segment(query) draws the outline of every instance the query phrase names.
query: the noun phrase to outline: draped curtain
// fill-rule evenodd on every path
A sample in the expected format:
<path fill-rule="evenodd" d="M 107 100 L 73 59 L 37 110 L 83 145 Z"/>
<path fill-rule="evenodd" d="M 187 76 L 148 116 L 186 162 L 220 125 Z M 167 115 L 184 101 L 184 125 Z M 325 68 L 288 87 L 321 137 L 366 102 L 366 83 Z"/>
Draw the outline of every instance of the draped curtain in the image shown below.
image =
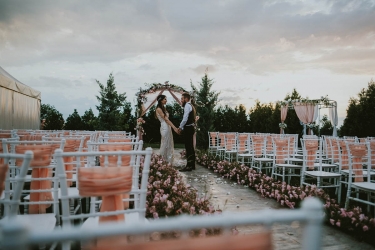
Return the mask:
<path fill-rule="evenodd" d="M 303 103 L 297 102 L 294 104 L 294 108 L 299 119 L 304 125 L 311 123 L 314 121 L 315 105 L 313 104 L 307 103 Z M 309 127 L 309 135 L 311 129 Z"/>
<path fill-rule="evenodd" d="M 284 122 L 287 116 L 288 106 L 281 106 L 281 123 L 285 123 Z M 282 128 L 280 128 L 280 134 L 284 134 L 284 129 Z"/>
<path fill-rule="evenodd" d="M 337 106 L 337 102 L 334 102 L 335 105 L 334 106 L 329 108 L 329 115 L 333 128 L 333 136 L 336 137 L 337 137 L 337 127 L 338 123 Z"/>

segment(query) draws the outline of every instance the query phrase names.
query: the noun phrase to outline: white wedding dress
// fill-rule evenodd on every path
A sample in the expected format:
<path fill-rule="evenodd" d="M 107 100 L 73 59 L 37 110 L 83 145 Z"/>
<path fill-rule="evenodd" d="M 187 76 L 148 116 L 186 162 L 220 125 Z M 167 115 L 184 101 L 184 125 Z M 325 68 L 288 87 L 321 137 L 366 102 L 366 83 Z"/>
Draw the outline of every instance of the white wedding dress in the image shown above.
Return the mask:
<path fill-rule="evenodd" d="M 159 115 L 157 112 L 157 116 L 161 124 L 160 130 L 161 136 L 161 140 L 160 151 L 159 153 L 168 163 L 173 164 L 174 152 L 174 144 L 172 131 L 171 126 L 167 124 L 164 118 Z M 169 115 L 167 112 L 167 117 L 169 117 Z"/>

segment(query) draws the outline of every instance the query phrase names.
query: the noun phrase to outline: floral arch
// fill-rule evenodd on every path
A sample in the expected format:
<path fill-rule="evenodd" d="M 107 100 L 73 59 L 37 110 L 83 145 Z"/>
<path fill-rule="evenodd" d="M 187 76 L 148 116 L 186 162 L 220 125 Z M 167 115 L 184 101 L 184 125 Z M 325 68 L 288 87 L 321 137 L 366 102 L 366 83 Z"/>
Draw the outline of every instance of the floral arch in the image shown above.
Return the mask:
<path fill-rule="evenodd" d="M 311 132 L 311 128 L 315 125 L 313 123 L 317 118 L 320 114 L 320 109 L 325 108 L 329 108 L 329 117 L 333 126 L 333 136 L 337 136 L 338 115 L 337 114 L 337 102 L 329 99 L 328 96 L 317 99 L 312 100 L 308 99 L 292 100 L 283 101 L 279 102 L 281 109 L 281 122 L 279 125 L 280 129 L 280 133 L 284 133 L 284 128 L 286 128 L 286 124 L 284 122 L 286 118 L 288 109 L 294 109 L 299 119 L 304 126 L 304 134 L 306 134 L 306 127 L 309 127 L 308 134 L 312 133 Z"/>
<path fill-rule="evenodd" d="M 181 105 L 181 97 L 184 92 L 188 92 L 186 90 L 179 86 L 171 84 L 167 81 L 163 84 L 160 83 L 146 84 L 147 88 L 145 89 L 140 88 L 136 94 L 137 98 L 137 111 L 139 117 L 137 121 L 137 125 L 136 129 L 138 132 L 139 139 L 142 139 L 143 130 L 142 125 L 144 122 L 142 117 L 156 102 L 159 95 L 163 94 L 164 91 L 168 91 L 177 102 Z"/>

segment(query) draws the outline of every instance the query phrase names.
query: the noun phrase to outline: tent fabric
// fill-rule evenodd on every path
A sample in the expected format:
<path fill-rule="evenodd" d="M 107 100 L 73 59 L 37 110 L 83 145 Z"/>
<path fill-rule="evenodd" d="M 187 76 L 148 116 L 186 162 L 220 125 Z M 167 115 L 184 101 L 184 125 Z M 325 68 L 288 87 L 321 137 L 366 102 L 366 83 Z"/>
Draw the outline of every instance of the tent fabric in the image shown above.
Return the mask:
<path fill-rule="evenodd" d="M 333 127 L 333 136 L 336 137 L 337 137 L 337 128 L 338 122 L 337 107 L 337 103 L 336 101 L 334 106 L 329 108 L 329 115 L 331 122 L 331 123 Z"/>
<path fill-rule="evenodd" d="M 34 89 L 22 83 L 16 79 L 7 72 L 1 67 L 0 68 L 0 87 L 6 88 L 25 95 L 41 100 L 41 92 Z"/>
<path fill-rule="evenodd" d="M 0 129 L 40 129 L 40 115 L 41 93 L 20 82 L 3 69 L 0 66 Z"/>

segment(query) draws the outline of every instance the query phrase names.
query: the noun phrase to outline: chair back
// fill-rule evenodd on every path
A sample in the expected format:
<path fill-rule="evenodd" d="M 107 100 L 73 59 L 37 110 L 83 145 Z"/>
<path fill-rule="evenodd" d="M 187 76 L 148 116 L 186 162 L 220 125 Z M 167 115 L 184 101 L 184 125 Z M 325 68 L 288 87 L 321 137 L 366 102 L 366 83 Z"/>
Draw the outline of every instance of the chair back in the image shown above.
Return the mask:
<path fill-rule="evenodd" d="M 226 133 L 224 139 L 225 137 L 225 151 L 236 151 L 237 143 L 237 133 Z"/>
<path fill-rule="evenodd" d="M 250 134 L 248 133 L 239 133 L 237 136 L 237 152 L 240 153 L 250 153 L 251 150 L 250 145 Z"/>
<path fill-rule="evenodd" d="M 257 134 L 255 135 L 251 135 L 251 145 L 253 157 L 261 157 L 264 155 L 264 151 L 266 146 L 266 140 L 264 135 Z"/>
<path fill-rule="evenodd" d="M 277 138 L 275 137 L 273 138 L 272 138 L 274 146 L 273 145 L 274 152 L 274 156 L 275 154 L 274 160 L 276 164 L 284 164 L 285 162 L 285 160 L 290 154 L 289 148 L 290 149 L 289 145 L 290 141 L 290 137 L 281 137 Z"/>
<path fill-rule="evenodd" d="M 208 132 L 209 142 L 209 148 L 217 148 L 218 146 L 218 133 L 216 132 Z"/>
<path fill-rule="evenodd" d="M 366 177 L 368 183 L 369 182 L 371 181 L 371 172 L 369 168 L 367 172 L 366 170 L 367 175 L 365 175 L 364 167 L 365 165 L 369 166 L 371 161 L 370 159 L 371 153 L 370 145 L 368 142 L 362 143 L 358 143 L 350 141 L 347 141 L 346 144 L 349 157 L 349 181 L 350 183 L 353 179 L 355 183 L 356 182 L 364 182 Z"/>
<path fill-rule="evenodd" d="M 318 138 L 314 138 L 308 137 L 306 138 L 301 138 L 301 142 L 303 151 L 303 169 L 312 170 L 314 170 L 314 165 L 316 161 L 319 150 L 320 152 L 321 146 L 321 140 Z M 321 157 L 319 157 L 320 159 L 321 161 Z"/>

